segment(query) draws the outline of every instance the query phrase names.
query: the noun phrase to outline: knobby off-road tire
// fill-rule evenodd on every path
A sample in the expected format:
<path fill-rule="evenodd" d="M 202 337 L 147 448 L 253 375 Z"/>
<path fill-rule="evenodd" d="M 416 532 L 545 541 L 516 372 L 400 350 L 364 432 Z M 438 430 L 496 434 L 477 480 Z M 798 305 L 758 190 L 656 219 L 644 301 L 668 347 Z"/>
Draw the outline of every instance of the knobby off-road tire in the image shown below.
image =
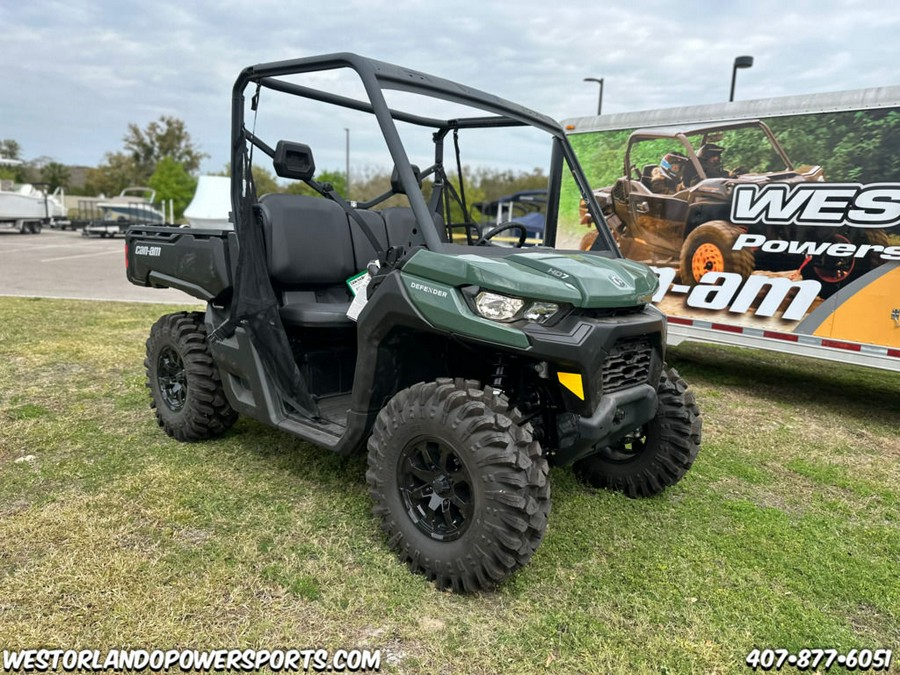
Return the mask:
<path fill-rule="evenodd" d="M 237 414 L 230 406 L 225 396 L 219 374 L 208 349 L 202 313 L 182 312 L 163 316 L 152 327 L 146 345 L 145 369 L 152 400 L 151 406 L 155 411 L 157 421 L 167 434 L 180 441 L 197 441 L 209 439 L 227 431 L 237 419 Z"/>
<path fill-rule="evenodd" d="M 575 472 L 583 480 L 594 487 L 615 490 L 633 498 L 652 496 L 658 494 L 681 479 L 689 469 L 697 456 L 700 447 L 702 419 L 693 394 L 675 369 L 664 369 L 657 388 L 659 406 L 656 416 L 635 435 L 611 446 L 601 448 L 595 453 L 575 463 Z"/>
<path fill-rule="evenodd" d="M 694 287 L 707 271 L 735 273 L 739 274 L 745 279 L 751 275 L 756 267 L 753 253 L 746 249 L 734 250 L 733 245 L 743 230 L 725 221 L 710 221 L 699 226 L 689 234 L 682 245 L 679 272 L 681 283 Z"/>
<path fill-rule="evenodd" d="M 517 409 L 510 409 L 507 399 L 475 381 L 443 378 L 430 383 L 418 383 L 396 394 L 379 414 L 368 444 L 368 469 L 366 475 L 374 505 L 373 512 L 380 520 L 390 546 L 413 572 L 423 574 L 439 588 L 465 592 L 492 589 L 530 559 L 543 538 L 550 509 L 548 465 L 528 423 L 524 423 Z"/>

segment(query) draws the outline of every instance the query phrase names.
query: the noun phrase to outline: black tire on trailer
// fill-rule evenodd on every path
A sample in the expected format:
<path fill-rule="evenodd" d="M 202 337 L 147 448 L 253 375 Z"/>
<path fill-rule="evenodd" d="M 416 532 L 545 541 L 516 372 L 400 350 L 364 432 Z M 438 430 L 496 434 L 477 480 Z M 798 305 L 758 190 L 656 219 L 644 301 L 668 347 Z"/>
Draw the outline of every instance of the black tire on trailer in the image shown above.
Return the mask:
<path fill-rule="evenodd" d="M 735 273 L 739 274 L 745 279 L 751 275 L 756 267 L 753 253 L 746 249 L 734 250 L 733 245 L 743 230 L 726 221 L 719 220 L 707 222 L 699 226 L 690 233 L 682 245 L 679 272 L 681 283 L 694 287 L 707 271 Z"/>
<path fill-rule="evenodd" d="M 543 538 L 550 509 L 548 463 L 530 428 L 517 409 L 510 409 L 506 397 L 472 380 L 441 378 L 434 382 L 418 383 L 397 393 L 379 413 L 368 446 L 368 469 L 366 475 L 374 505 L 373 513 L 379 517 L 389 545 L 413 572 L 423 574 L 440 589 L 469 592 L 494 588 L 531 558 Z"/>
<path fill-rule="evenodd" d="M 238 417 L 226 399 L 218 370 L 214 363 L 207 344 L 207 335 L 202 312 L 182 312 L 163 316 L 152 327 L 146 345 L 146 358 L 144 362 L 147 378 L 147 385 L 151 393 L 151 406 L 155 411 L 157 422 L 170 437 L 187 442 L 205 440 L 220 435 L 229 429 Z"/>
<path fill-rule="evenodd" d="M 632 498 L 645 497 L 658 494 L 681 479 L 692 465 L 699 451 L 701 439 L 702 418 L 693 394 L 675 369 L 663 369 L 657 389 L 659 405 L 656 416 L 634 434 L 613 445 L 599 448 L 597 452 L 575 463 L 574 470 L 579 477 L 592 486 L 621 492 Z"/>

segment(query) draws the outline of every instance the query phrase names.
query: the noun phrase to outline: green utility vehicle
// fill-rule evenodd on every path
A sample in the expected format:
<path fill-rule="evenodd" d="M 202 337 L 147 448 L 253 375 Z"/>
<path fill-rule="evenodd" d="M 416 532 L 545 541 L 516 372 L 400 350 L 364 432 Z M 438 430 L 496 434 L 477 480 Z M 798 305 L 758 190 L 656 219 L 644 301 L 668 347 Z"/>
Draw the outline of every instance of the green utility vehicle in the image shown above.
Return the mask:
<path fill-rule="evenodd" d="M 531 558 L 545 534 L 550 510 L 549 464 L 572 465 L 591 484 L 635 496 L 653 495 L 680 480 L 696 458 L 700 441 L 700 413 L 684 381 L 664 364 L 665 317 L 649 304 L 658 282 L 648 267 L 624 260 L 604 227 L 592 252 L 494 246 L 469 214 L 461 155 L 465 145 L 475 162 L 489 162 L 488 151 L 496 148 L 502 159 L 518 161 L 517 153 L 547 148 L 546 246 L 555 242 L 563 173 L 572 175 L 597 222 L 604 222 L 561 127 L 552 119 L 488 94 L 436 77 L 347 53 L 250 66 L 237 78 L 232 99 L 232 231 L 135 226 L 127 234 L 128 277 L 136 285 L 177 288 L 207 303 L 205 313 L 183 312 L 162 317 L 151 329 L 144 365 L 159 426 L 179 441 L 199 441 L 223 434 L 241 413 L 341 455 L 368 450 L 367 482 L 388 543 L 410 567 L 442 587 L 465 592 L 493 588 Z M 326 145 L 316 123 L 337 132 L 333 160 L 343 160 L 343 127 L 357 135 L 365 121 L 374 129 L 394 169 L 389 191 L 367 201 L 351 201 L 317 176 L 311 146 L 296 141 L 263 141 L 263 126 L 277 139 L 282 125 L 311 143 Z M 252 165 L 262 156 L 282 179 L 294 182 L 284 192 L 257 196 Z M 304 112 L 291 117 L 281 99 L 301 102 Z M 445 146 L 452 142 L 455 167 L 445 172 Z M 327 106 L 327 116 L 306 110 Z"/>

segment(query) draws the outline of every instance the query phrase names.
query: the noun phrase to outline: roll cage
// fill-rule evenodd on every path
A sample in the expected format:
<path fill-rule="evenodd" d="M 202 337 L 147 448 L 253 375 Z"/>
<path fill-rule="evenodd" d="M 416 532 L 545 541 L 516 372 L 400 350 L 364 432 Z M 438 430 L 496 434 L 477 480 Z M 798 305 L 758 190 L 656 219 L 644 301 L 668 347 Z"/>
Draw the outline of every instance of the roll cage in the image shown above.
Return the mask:
<path fill-rule="evenodd" d="M 688 125 L 637 129 L 630 135 L 624 158 L 624 175 L 630 175 L 629 170 L 633 166 L 631 156 L 633 147 L 643 141 L 663 139 L 670 139 L 681 144 L 697 176 L 705 179 L 705 173 L 696 152 L 707 142 L 710 135 L 741 129 L 757 129 L 763 132 L 771 147 L 782 161 L 787 171 L 794 171 L 794 165 L 768 126 L 760 120 L 747 120 L 728 123 Z M 693 144 L 688 136 L 703 136 L 699 143 Z"/>
<path fill-rule="evenodd" d="M 260 89 L 268 89 L 374 115 L 394 164 L 394 174 L 399 190 L 405 193 L 418 223 L 432 223 L 441 191 L 456 192 L 444 173 L 444 141 L 448 134 L 462 129 L 531 126 L 552 136 L 545 241 L 551 247 L 555 242 L 560 200 L 560 187 L 565 162 L 597 223 L 604 222 L 576 157 L 561 126 L 549 117 L 491 94 L 428 74 L 350 53 L 337 53 L 328 55 L 259 64 L 242 70 L 234 85 L 232 105 L 232 205 L 237 233 L 252 223 L 252 209 L 256 199 L 250 168 L 250 152 L 253 146 L 274 159 L 275 150 L 252 133 L 245 123 L 245 93 L 248 87 L 256 85 L 250 109 L 256 110 Z M 469 107 L 488 114 L 440 119 L 389 107 L 383 93 L 388 89 L 413 93 Z M 354 71 L 364 86 L 368 102 L 288 81 L 284 77 L 346 68 Z M 433 129 L 434 164 L 419 173 L 410 162 L 394 122 L 402 122 Z M 437 252 L 448 250 L 435 227 L 420 226 L 411 233 L 410 242 Z M 607 250 L 613 257 L 621 257 L 607 227 L 601 227 L 598 250 Z M 431 205 L 427 204 L 420 188 L 422 178 L 433 174 L 436 182 Z"/>

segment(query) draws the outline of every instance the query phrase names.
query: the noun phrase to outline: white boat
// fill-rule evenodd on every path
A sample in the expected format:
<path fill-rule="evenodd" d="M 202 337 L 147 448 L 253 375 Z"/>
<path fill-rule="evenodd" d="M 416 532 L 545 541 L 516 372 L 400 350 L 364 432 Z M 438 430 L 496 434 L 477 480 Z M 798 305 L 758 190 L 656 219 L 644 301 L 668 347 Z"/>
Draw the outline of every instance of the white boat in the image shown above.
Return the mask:
<path fill-rule="evenodd" d="M 193 199 L 183 213 L 191 228 L 233 229 L 233 224 L 228 220 L 231 209 L 230 178 L 221 176 L 210 176 L 206 175 L 200 177 Z"/>
<path fill-rule="evenodd" d="M 130 187 L 124 189 L 119 195 L 103 202 L 99 202 L 96 206 L 103 211 L 107 220 L 138 222 L 146 224 L 165 224 L 165 213 L 154 206 L 156 193 L 154 189 L 143 187 Z"/>
<path fill-rule="evenodd" d="M 27 183 L 17 184 L 10 180 L 0 180 L 0 223 L 13 226 L 23 232 L 40 232 L 42 226 L 65 218 L 66 212 L 62 190 L 58 188 L 51 195 L 39 186 Z M 12 160 L 1 159 L 1 165 L 13 165 L 19 163 Z"/>
<path fill-rule="evenodd" d="M 31 184 L 11 184 L 7 181 L 0 181 L 0 220 L 6 221 L 19 220 L 38 220 L 62 217 L 66 214 L 58 191 L 50 195 Z"/>

